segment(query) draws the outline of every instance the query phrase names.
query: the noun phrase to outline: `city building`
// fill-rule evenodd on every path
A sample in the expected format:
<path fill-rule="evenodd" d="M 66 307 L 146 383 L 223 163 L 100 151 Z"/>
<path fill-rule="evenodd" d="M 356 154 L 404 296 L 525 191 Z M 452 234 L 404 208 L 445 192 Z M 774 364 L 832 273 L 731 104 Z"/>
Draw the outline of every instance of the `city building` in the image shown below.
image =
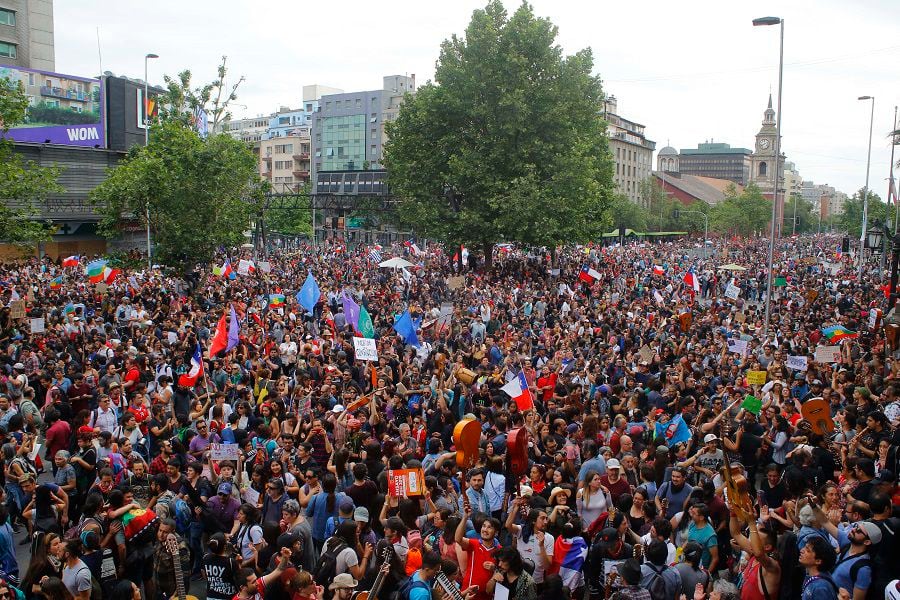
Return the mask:
<path fill-rule="evenodd" d="M 718 143 L 709 141 L 700 144 L 695 148 L 681 150 L 675 163 L 675 171 L 684 174 L 711 178 L 728 180 L 739 185 L 746 185 L 750 175 L 750 160 L 751 150 L 738 147 L 733 149 L 728 143 Z M 665 171 L 669 170 L 658 166 L 658 170 Z M 671 157 L 664 157 L 668 161 Z"/>
<path fill-rule="evenodd" d="M 712 206 L 724 200 L 733 187 L 736 193 L 743 192 L 743 187 L 730 180 L 699 176 L 669 171 L 658 171 L 653 173 L 655 180 L 670 198 L 678 200 L 685 204 L 690 204 L 697 201 L 702 201 Z"/>
<path fill-rule="evenodd" d="M 839 191 L 827 184 L 816 184 L 812 181 L 803 181 L 801 185 L 801 194 L 802 198 L 813 205 L 813 211 L 817 213 L 822 220 L 826 220 L 834 217 L 840 214 L 843 210 L 844 204 L 848 198 L 847 194 Z"/>
<path fill-rule="evenodd" d="M 680 158 L 677 150 L 671 146 L 667 145 L 660 150 L 657 156 L 657 171 L 661 172 L 680 173 L 680 166 L 679 164 Z"/>
<path fill-rule="evenodd" d="M 655 142 L 648 139 L 645 135 L 645 125 L 626 119 L 618 114 L 616 96 L 608 96 L 604 103 L 604 117 L 608 124 L 609 147 L 615 163 L 615 172 L 614 179 L 619 192 L 638 204 L 643 202 L 640 192 L 641 184 L 651 176 L 652 168 L 652 156 L 655 149 Z"/>
<path fill-rule="evenodd" d="M 258 115 L 257 117 L 235 119 L 224 121 L 219 126 L 224 133 L 226 133 L 232 137 L 252 144 L 260 142 L 265 136 L 269 128 L 271 116 Z"/>
<path fill-rule="evenodd" d="M 259 142 L 259 169 L 260 175 L 271 183 L 273 192 L 284 193 L 298 192 L 303 184 L 310 180 L 310 130 L 308 126 L 301 126 L 282 134 L 269 136 Z"/>
<path fill-rule="evenodd" d="M 795 195 L 801 195 L 803 182 L 798 170 L 793 162 L 784 162 L 784 191 L 786 199 L 789 199 Z"/>
<path fill-rule="evenodd" d="M 0 64 L 7 64 L 22 67 L 47 71 L 55 71 L 53 0 L 0 0 Z"/>

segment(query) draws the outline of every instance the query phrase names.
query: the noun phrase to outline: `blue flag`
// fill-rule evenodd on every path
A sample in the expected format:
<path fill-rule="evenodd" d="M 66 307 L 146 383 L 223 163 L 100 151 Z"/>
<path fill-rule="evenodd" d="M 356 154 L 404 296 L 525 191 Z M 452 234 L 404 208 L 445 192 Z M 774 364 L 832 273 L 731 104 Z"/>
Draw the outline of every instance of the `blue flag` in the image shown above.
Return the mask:
<path fill-rule="evenodd" d="M 417 337 L 412 319 L 408 309 L 394 321 L 393 329 L 403 338 L 404 342 L 415 347 L 419 347 L 420 343 Z"/>
<path fill-rule="evenodd" d="M 691 433 L 690 429 L 683 419 L 682 415 L 678 414 L 671 420 L 667 423 L 656 423 L 655 428 L 656 437 L 665 439 L 668 447 L 673 447 L 674 445 L 688 441 L 691 437 Z"/>
<path fill-rule="evenodd" d="M 296 296 L 298 303 L 306 309 L 309 313 L 313 313 L 315 307 L 321 295 L 320 289 L 310 270 L 303 286 Z"/>

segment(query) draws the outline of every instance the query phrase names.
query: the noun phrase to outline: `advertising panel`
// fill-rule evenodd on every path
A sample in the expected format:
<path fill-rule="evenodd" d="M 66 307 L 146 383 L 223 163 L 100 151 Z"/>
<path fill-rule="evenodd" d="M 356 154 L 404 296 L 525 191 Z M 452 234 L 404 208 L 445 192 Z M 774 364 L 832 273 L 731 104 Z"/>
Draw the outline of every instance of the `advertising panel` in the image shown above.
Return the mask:
<path fill-rule="evenodd" d="M 86 78 L 0 64 L 0 78 L 7 78 L 22 85 L 28 100 L 25 121 L 11 128 L 4 136 L 17 142 L 33 143 L 44 143 L 90 147 L 105 147 L 102 83 L 100 79 Z"/>

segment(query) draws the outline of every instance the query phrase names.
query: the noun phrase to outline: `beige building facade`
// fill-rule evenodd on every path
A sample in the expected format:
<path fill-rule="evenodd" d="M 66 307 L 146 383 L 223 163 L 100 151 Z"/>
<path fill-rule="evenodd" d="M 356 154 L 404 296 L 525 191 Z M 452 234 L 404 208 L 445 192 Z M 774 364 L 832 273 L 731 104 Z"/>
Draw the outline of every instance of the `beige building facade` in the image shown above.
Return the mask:
<path fill-rule="evenodd" d="M 617 101 L 615 96 L 610 96 L 605 100 L 604 115 L 608 125 L 609 148 L 615 164 L 614 179 L 619 192 L 623 194 L 633 202 L 640 204 L 644 201 L 640 194 L 641 184 L 651 176 L 653 166 L 653 154 L 655 143 L 645 137 L 645 126 L 620 116 L 617 111 Z"/>
<path fill-rule="evenodd" d="M 27 68 L 55 72 L 55 55 L 53 5 L 53 0 L 0 0 L 0 64 L 7 64 Z"/>

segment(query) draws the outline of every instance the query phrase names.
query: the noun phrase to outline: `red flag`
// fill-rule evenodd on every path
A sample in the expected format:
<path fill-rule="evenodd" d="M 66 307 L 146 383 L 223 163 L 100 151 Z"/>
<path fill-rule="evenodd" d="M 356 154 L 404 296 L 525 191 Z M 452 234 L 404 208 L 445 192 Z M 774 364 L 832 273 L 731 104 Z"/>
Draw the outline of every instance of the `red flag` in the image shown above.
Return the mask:
<path fill-rule="evenodd" d="M 216 356 L 219 352 L 227 347 L 228 343 L 228 328 L 227 313 L 224 312 L 217 325 L 215 333 L 212 339 L 209 351 L 209 354 L 211 358 Z"/>

